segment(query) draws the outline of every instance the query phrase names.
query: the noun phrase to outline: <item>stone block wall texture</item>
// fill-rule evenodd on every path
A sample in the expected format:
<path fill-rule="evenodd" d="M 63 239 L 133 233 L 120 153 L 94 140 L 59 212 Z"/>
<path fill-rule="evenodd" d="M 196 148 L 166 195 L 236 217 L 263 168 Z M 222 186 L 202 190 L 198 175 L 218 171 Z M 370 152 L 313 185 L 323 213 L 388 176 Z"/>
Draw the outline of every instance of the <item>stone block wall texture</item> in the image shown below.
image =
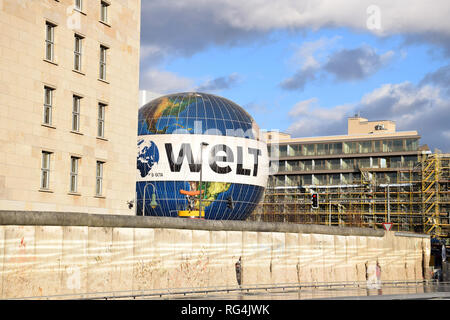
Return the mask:
<path fill-rule="evenodd" d="M 379 281 L 422 281 L 427 272 L 430 255 L 430 238 L 419 235 L 359 229 L 293 225 L 281 223 L 196 221 L 188 219 L 100 215 L 51 213 L 0 212 L 0 298 L 44 297 L 58 295 L 74 295 L 86 293 L 121 291 L 136 294 L 146 290 L 161 291 L 168 288 L 198 288 L 224 286 L 237 287 L 235 264 L 240 258 L 242 267 L 242 286 L 261 284 L 299 283 L 307 284 Z"/>
<path fill-rule="evenodd" d="M 137 121 L 139 104 L 140 0 L 120 0 L 109 1 L 109 23 L 100 22 L 100 1 L 83 1 L 83 12 L 74 8 L 75 0 L 0 0 L 0 209 L 14 210 L 107 213 L 134 215 L 134 210 L 128 209 L 127 201 L 135 198 Z M 46 22 L 54 24 L 54 58 L 51 62 L 45 59 Z M 42 151 L 50 152 L 50 175 L 48 189 L 41 189 Z M 53 88 L 52 117 L 50 123 L 44 123 L 44 87 Z M 79 131 L 72 131 L 73 95 L 81 96 Z M 70 192 L 71 156 L 79 157 L 77 191 Z M 74 70 L 75 34 L 82 37 L 81 71 Z M 106 81 L 99 80 L 100 45 L 108 47 L 106 61 Z M 104 161 L 102 195 L 96 195 L 96 161 Z M 106 105 L 103 137 L 97 137 L 98 109 L 99 102 Z"/>

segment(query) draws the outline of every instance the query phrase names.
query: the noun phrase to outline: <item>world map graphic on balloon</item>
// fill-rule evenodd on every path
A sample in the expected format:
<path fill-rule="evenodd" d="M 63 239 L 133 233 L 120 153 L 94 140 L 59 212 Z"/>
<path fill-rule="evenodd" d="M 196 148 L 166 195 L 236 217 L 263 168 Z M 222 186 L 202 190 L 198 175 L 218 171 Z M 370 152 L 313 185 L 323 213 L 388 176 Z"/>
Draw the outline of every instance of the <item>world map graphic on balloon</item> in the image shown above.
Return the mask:
<path fill-rule="evenodd" d="M 140 108 L 138 126 L 137 180 L 136 184 L 137 204 L 137 214 L 139 215 L 145 204 L 145 215 L 177 217 L 179 210 L 199 210 L 199 197 L 190 197 L 185 194 L 202 190 L 202 208 L 205 212 L 205 219 L 246 220 L 264 195 L 265 183 L 253 183 L 250 178 L 268 181 L 260 178 L 263 166 L 268 165 L 263 157 L 254 148 L 247 147 L 247 143 L 259 143 L 259 128 L 253 119 L 242 107 L 225 98 L 210 94 L 189 92 L 168 95 L 155 99 Z M 205 157 L 216 151 L 219 168 L 228 168 L 222 161 L 226 158 L 230 162 L 228 174 L 216 174 L 220 179 L 208 179 L 207 169 L 211 171 L 205 159 L 202 169 L 206 175 L 200 186 L 199 175 L 199 151 L 196 140 L 203 138 L 209 142 L 208 151 L 205 151 Z M 232 164 L 231 160 L 235 161 L 246 157 L 257 162 L 246 165 Z M 157 206 L 151 208 L 150 201 L 152 194 L 156 194 Z M 225 147 L 218 147 L 211 141 L 232 141 L 224 143 Z M 180 149 L 180 144 L 190 145 L 188 150 Z M 189 175 L 183 176 L 182 172 L 190 168 Z M 175 177 L 175 169 L 181 170 Z M 146 202 L 143 204 L 144 190 Z M 243 176 L 236 176 L 241 171 Z M 254 153 L 248 154 L 248 150 Z"/>

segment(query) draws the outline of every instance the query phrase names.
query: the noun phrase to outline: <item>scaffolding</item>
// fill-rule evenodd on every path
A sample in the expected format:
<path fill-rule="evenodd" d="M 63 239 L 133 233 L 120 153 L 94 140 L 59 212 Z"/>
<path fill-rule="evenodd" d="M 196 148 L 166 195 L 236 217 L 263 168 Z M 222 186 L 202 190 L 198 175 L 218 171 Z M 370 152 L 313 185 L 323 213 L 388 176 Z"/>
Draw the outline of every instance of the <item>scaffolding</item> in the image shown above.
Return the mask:
<path fill-rule="evenodd" d="M 450 155 L 434 154 L 422 160 L 422 189 L 423 201 L 422 205 L 423 215 L 424 232 L 431 235 L 441 238 L 448 238 L 450 229 L 449 227 L 450 201 L 450 193 L 449 189 L 450 175 Z"/>
<path fill-rule="evenodd" d="M 360 179 L 353 180 L 346 184 L 326 185 L 291 186 L 281 186 L 269 185 L 266 190 L 264 199 L 249 219 L 255 221 L 288 222 L 306 224 L 319 224 L 339 226 L 367 227 L 378 229 L 383 228 L 383 223 L 392 222 L 394 231 L 408 231 L 428 234 L 434 237 L 449 238 L 449 225 L 450 201 L 449 183 L 450 177 L 450 154 L 430 154 L 422 156 L 415 165 L 407 169 L 397 169 L 395 181 L 387 179 L 377 179 L 376 168 L 360 168 Z M 312 208 L 311 193 L 317 193 L 319 197 L 319 209 Z"/>

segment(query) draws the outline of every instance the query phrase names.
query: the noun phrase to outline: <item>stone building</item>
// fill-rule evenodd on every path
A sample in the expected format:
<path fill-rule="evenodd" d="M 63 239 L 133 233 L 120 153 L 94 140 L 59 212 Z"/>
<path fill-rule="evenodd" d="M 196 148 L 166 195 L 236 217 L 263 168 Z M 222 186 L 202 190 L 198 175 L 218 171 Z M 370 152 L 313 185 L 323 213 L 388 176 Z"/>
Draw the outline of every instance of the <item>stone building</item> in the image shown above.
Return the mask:
<path fill-rule="evenodd" d="M 140 29 L 140 0 L 0 0 L 0 209 L 5 210 L 56 211 L 126 214 L 134 214 L 134 210 L 128 208 L 127 202 L 135 197 L 137 113 L 138 115 Z"/>

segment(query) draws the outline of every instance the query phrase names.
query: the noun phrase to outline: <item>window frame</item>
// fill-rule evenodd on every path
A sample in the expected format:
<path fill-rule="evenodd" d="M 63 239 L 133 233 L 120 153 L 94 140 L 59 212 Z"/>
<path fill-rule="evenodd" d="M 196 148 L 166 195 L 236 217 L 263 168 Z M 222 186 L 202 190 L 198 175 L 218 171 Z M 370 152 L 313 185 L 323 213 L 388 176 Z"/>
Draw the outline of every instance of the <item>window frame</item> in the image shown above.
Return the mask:
<path fill-rule="evenodd" d="M 98 103 L 97 122 L 97 137 L 101 138 L 105 138 L 105 120 L 106 110 L 107 104 L 100 102 Z"/>
<path fill-rule="evenodd" d="M 46 21 L 46 25 L 45 46 L 45 60 L 49 61 L 54 62 L 55 54 L 54 56 L 55 36 L 55 30 L 56 26 L 53 22 Z"/>
<path fill-rule="evenodd" d="M 82 72 L 82 57 L 83 43 L 84 37 L 76 33 L 74 35 L 74 70 L 81 72 Z M 78 69 L 77 66 L 77 61 L 78 63 Z M 78 44 L 78 48 L 77 46 Z M 78 58 L 78 62 L 77 60 Z"/>
<path fill-rule="evenodd" d="M 46 85 L 44 87 L 44 94 L 43 115 L 43 122 L 41 122 L 45 125 L 52 125 L 53 109 L 53 99 L 54 101 L 53 94 L 55 89 Z M 48 122 L 47 120 L 48 117 Z"/>
<path fill-rule="evenodd" d="M 96 196 L 103 196 L 103 180 L 104 166 L 105 162 L 103 161 L 97 160 L 96 163 L 96 188 L 95 192 Z"/>
<path fill-rule="evenodd" d="M 71 156 L 70 159 L 70 175 L 69 192 L 73 193 L 77 193 L 78 191 L 78 179 L 79 167 L 80 157 L 75 156 Z"/>
<path fill-rule="evenodd" d="M 43 190 L 49 190 L 50 188 L 50 184 L 51 164 L 51 158 L 52 152 L 47 151 L 43 150 L 41 153 L 41 170 L 40 189 Z"/>
<path fill-rule="evenodd" d="M 101 44 L 100 47 L 99 67 L 99 79 L 105 81 L 106 81 L 107 71 L 107 53 L 109 49 L 110 48 L 106 46 Z"/>
<path fill-rule="evenodd" d="M 77 10 L 81 12 L 83 9 L 83 1 L 81 0 L 74 0 L 74 6 L 75 10 Z"/>
<path fill-rule="evenodd" d="M 80 132 L 80 128 L 81 108 L 81 103 L 82 97 L 74 94 L 73 96 L 72 103 L 72 132 L 76 132 L 78 133 Z M 76 128 L 74 125 L 76 122 Z"/>
<path fill-rule="evenodd" d="M 105 1 L 101 1 L 100 12 L 100 21 L 104 23 L 109 24 L 109 16 L 108 14 L 110 3 L 109 3 Z"/>

